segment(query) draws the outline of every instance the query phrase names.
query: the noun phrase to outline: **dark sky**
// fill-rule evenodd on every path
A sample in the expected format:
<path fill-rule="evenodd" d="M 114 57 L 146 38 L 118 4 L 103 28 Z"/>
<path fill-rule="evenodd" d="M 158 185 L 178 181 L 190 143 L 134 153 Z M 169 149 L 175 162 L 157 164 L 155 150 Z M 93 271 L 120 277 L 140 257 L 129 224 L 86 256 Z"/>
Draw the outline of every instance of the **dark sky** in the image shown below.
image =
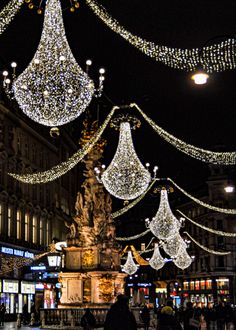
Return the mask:
<path fill-rule="evenodd" d="M 226 150 L 235 150 L 235 144 L 236 133 L 235 126 L 236 76 L 234 70 L 211 75 L 208 85 L 202 86 L 195 86 L 190 79 L 189 73 L 164 66 L 143 54 L 105 26 L 92 12 L 86 5 L 84 1 L 80 1 L 80 9 L 74 13 L 67 11 L 63 12 L 67 37 L 73 53 L 81 67 L 85 68 L 86 59 L 91 58 L 94 63 L 91 70 L 91 74 L 95 79 L 98 68 L 103 66 L 106 70 L 105 92 L 114 103 L 119 104 L 135 102 L 158 124 L 178 138 L 202 148 L 211 149 L 216 145 L 224 145 Z M 236 24 L 236 2 L 232 0 L 200 0 L 196 1 L 182 0 L 163 1 L 153 0 L 106 0 L 100 1 L 112 15 L 116 18 L 130 31 L 148 40 L 172 47 L 180 47 L 185 48 L 200 47 L 210 39 L 220 35 L 234 35 Z M 186 156 L 163 140 L 142 120 L 141 128 L 133 133 L 134 142 L 137 152 L 143 163 L 148 161 L 153 165 L 157 164 L 160 168 L 158 175 L 163 177 L 170 176 L 185 188 L 204 182 L 207 171 L 207 165 L 199 161 Z M 43 16 L 29 9 L 25 6 L 0 38 L 0 56 L 7 64 L 14 60 L 18 63 L 19 71 L 23 70 L 31 60 L 39 42 L 43 20 Z M 115 145 L 118 133 L 109 129 L 106 133 L 106 137 L 111 137 Z M 107 114 L 110 106 L 106 101 L 108 107 L 103 109 L 100 114 L 101 118 Z M 106 153 L 107 157 L 111 159 L 114 146 L 110 150 L 108 145 Z M 62 6 L 66 7 L 69 1 L 62 0 Z M 110 163 L 107 158 L 106 164 Z"/>

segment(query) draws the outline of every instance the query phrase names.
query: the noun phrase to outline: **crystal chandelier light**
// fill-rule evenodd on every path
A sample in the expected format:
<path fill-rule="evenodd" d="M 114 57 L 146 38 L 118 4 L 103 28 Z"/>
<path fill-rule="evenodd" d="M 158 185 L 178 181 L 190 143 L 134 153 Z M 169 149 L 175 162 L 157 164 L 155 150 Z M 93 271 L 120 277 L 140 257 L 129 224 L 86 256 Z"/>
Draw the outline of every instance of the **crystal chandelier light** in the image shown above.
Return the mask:
<path fill-rule="evenodd" d="M 101 180 L 104 186 L 110 194 L 120 199 L 127 200 L 131 200 L 136 198 L 142 194 L 148 187 L 151 180 L 151 175 L 149 171 L 143 166 L 138 157 L 135 151 L 133 144 L 131 132 L 131 128 L 130 124 L 127 120 L 126 122 L 120 122 L 120 130 L 119 141 L 117 149 L 113 159 L 107 169 L 102 172 L 101 176 Z M 154 167 L 154 171 L 156 171 L 158 167 Z"/>
<path fill-rule="evenodd" d="M 135 263 L 132 256 L 132 252 L 130 251 L 128 251 L 128 254 L 126 262 L 123 266 L 120 267 L 122 267 L 122 271 L 123 271 L 128 274 L 131 275 L 135 273 L 137 271 L 138 267 Z"/>
<path fill-rule="evenodd" d="M 172 258 L 174 258 L 178 255 L 180 248 L 184 247 L 185 248 L 187 247 L 186 244 L 178 232 L 177 235 L 169 239 L 168 239 L 164 242 L 163 243 L 162 247 L 165 252 Z"/>
<path fill-rule="evenodd" d="M 23 112 L 34 121 L 47 126 L 57 126 L 65 124 L 75 119 L 84 111 L 89 104 L 94 93 L 94 83 L 80 67 L 77 63 L 71 51 L 66 38 L 62 16 L 61 4 L 59 0 L 48 0 L 46 4 L 43 29 L 41 39 L 37 50 L 32 60 L 27 68 L 13 82 L 13 90 L 15 98 Z M 5 84 L 10 83 L 5 78 Z"/>
<path fill-rule="evenodd" d="M 192 259 L 187 252 L 186 247 L 181 247 L 179 250 L 177 257 L 174 259 L 173 260 L 174 264 L 179 268 L 183 270 L 184 269 L 188 268 L 191 264 L 192 263 Z"/>
<path fill-rule="evenodd" d="M 167 192 L 166 188 L 162 188 L 160 194 L 160 202 L 158 210 L 156 214 L 153 218 L 151 222 L 148 221 L 148 226 L 153 234 L 159 239 L 162 240 L 167 240 L 173 238 L 178 232 L 180 227 L 180 223 L 177 219 L 173 214 L 171 210 L 169 205 Z"/>
<path fill-rule="evenodd" d="M 150 266 L 155 269 L 157 270 L 161 269 L 164 265 L 165 263 L 165 259 L 162 257 L 160 253 L 158 244 L 155 244 L 154 252 L 153 255 L 149 261 Z"/>

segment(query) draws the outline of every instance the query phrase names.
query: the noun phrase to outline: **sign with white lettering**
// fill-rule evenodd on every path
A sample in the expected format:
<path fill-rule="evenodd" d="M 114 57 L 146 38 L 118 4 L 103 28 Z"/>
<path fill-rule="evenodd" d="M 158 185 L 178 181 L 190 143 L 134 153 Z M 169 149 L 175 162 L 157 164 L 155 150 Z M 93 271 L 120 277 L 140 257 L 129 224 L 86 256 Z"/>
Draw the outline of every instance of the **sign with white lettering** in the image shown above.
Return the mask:
<path fill-rule="evenodd" d="M 35 283 L 23 281 L 21 283 L 21 293 L 24 294 L 35 294 Z"/>
<path fill-rule="evenodd" d="M 14 249 L 9 247 L 3 246 L 1 246 L 1 253 L 13 255 L 22 257 L 27 258 L 32 258 L 33 260 L 34 256 L 34 253 L 31 253 L 31 252 L 18 249 Z"/>
<path fill-rule="evenodd" d="M 19 282 L 16 280 L 3 280 L 3 292 L 6 293 L 18 293 L 19 291 Z"/>

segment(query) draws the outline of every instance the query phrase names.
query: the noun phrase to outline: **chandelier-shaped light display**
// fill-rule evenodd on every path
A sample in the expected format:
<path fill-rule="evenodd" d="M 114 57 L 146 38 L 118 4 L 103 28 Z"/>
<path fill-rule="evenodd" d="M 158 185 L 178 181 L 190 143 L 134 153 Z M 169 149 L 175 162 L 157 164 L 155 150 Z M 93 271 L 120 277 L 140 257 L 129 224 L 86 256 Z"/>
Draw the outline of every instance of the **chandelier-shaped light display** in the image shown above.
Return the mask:
<path fill-rule="evenodd" d="M 175 236 L 178 232 L 180 227 L 180 223 L 179 222 L 173 214 L 170 208 L 168 200 L 167 190 L 163 187 L 160 193 L 160 202 L 158 210 L 155 216 L 152 220 L 149 225 L 149 227 L 151 231 L 158 239 L 162 240 L 166 240 L 171 238 Z"/>
<path fill-rule="evenodd" d="M 164 266 L 165 262 L 164 258 L 162 257 L 160 253 L 158 244 L 155 244 L 154 252 L 153 255 L 149 261 L 150 266 L 155 269 L 158 270 L 162 268 Z"/>
<path fill-rule="evenodd" d="M 171 238 L 166 240 L 163 244 L 163 246 L 162 246 L 164 250 L 171 258 L 175 258 L 178 254 L 181 247 L 185 248 L 187 247 L 186 244 L 182 238 L 179 233 L 177 235 Z"/>
<path fill-rule="evenodd" d="M 177 257 L 173 261 L 176 266 L 181 269 L 185 269 L 189 267 L 191 265 L 192 261 L 192 260 L 188 253 L 187 252 L 186 247 L 181 247 L 179 250 Z"/>
<path fill-rule="evenodd" d="M 92 98 L 94 91 L 94 86 L 93 82 L 77 63 L 71 51 L 66 38 L 62 15 L 61 5 L 59 0 L 48 0 L 46 5 L 43 29 L 41 39 L 37 50 L 32 60 L 29 65 L 19 77 L 13 82 L 13 91 L 18 104 L 25 114 L 33 120 L 41 124 L 48 126 L 57 126 L 65 124 L 75 119 L 86 109 Z"/>
<path fill-rule="evenodd" d="M 131 275 L 135 273 L 137 271 L 138 267 L 135 263 L 132 256 L 132 252 L 130 251 L 128 251 L 128 254 L 126 262 L 123 266 L 120 267 L 122 267 L 122 271 L 123 271 L 128 274 Z"/>
<path fill-rule="evenodd" d="M 149 172 L 141 163 L 135 151 L 132 139 L 130 123 L 128 122 L 121 122 L 120 127 L 119 143 L 116 152 L 112 161 L 106 170 L 101 174 L 101 180 L 108 192 L 114 196 L 120 199 L 129 200 L 134 199 L 141 195 L 147 188 L 151 180 L 151 176 Z"/>

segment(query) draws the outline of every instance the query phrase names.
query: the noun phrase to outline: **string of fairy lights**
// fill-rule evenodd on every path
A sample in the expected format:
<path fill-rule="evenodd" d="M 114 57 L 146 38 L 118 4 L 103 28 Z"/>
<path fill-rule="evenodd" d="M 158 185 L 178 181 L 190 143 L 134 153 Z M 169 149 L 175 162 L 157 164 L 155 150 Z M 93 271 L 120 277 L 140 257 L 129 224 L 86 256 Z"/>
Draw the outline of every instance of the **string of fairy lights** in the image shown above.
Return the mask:
<path fill-rule="evenodd" d="M 142 111 L 140 107 L 137 104 L 133 103 L 129 106 L 137 108 L 136 109 L 140 112 L 143 117 L 150 125 L 154 130 L 157 133 L 166 141 L 182 152 L 187 154 L 187 155 L 202 161 L 205 162 L 220 165 L 234 165 L 236 162 L 236 152 L 215 152 L 196 147 L 181 140 L 175 137 L 163 129 L 159 126 Z"/>
<path fill-rule="evenodd" d="M 107 126 L 115 111 L 119 107 L 114 106 L 106 118 L 104 122 L 98 129 L 96 132 L 86 144 L 69 158 L 68 160 L 57 165 L 51 168 L 50 170 L 31 174 L 25 174 L 21 175 L 13 173 L 7 173 L 11 176 L 17 180 L 24 183 L 33 184 L 44 183 L 49 182 L 55 180 L 63 175 L 73 168 L 80 161 L 88 154 L 100 138 L 103 132 Z"/>
<path fill-rule="evenodd" d="M 210 72 L 218 72 L 236 68 L 235 53 L 235 38 L 229 38 L 224 41 L 200 48 L 186 49 L 168 47 L 164 45 L 158 45 L 133 34 L 126 29 L 115 19 L 110 15 L 104 7 L 95 0 L 85 0 L 85 2 L 94 13 L 98 17 L 113 31 L 118 34 L 132 45 L 148 56 L 172 68 L 190 71 L 195 70 L 200 63 L 205 71 Z M 3 33 L 6 28 L 16 15 L 23 3 L 23 0 L 12 0 L 0 11 L 0 34 Z M 76 6 L 71 5 L 70 11 L 74 12 L 75 8 L 79 8 L 79 4 L 76 0 Z M 40 4 L 37 11 L 40 15 L 44 10 Z M 33 3 L 30 2 L 28 6 L 31 9 L 35 7 Z"/>
<path fill-rule="evenodd" d="M 24 2 L 23 0 L 11 0 L 0 12 L 0 35 L 5 31 L 8 26 L 20 9 Z"/>
<path fill-rule="evenodd" d="M 84 157 L 92 148 L 97 141 L 98 141 L 107 125 L 114 113 L 115 109 L 119 109 L 119 106 L 114 106 L 104 122 L 104 124 L 100 127 L 95 135 L 91 139 L 84 147 L 84 148 L 76 152 L 69 160 L 55 166 L 51 169 L 47 171 L 30 174 L 26 174 L 22 175 L 14 173 L 7 173 L 21 182 L 33 184 L 44 183 L 55 180 L 66 173 L 70 170 L 81 161 Z M 144 118 L 158 134 L 175 147 L 179 150 L 194 158 L 198 159 L 204 162 L 221 165 L 234 165 L 236 161 L 236 152 L 215 152 L 199 148 L 192 145 L 186 143 L 175 137 L 164 130 L 156 124 L 141 110 L 137 104 L 134 103 L 130 104 L 130 108 L 135 108 L 141 113 Z"/>
<path fill-rule="evenodd" d="M 224 252 L 218 251 L 213 250 L 206 247 L 201 244 L 197 241 L 187 232 L 183 232 L 183 234 L 185 234 L 199 247 L 207 252 L 211 254 L 220 255 L 222 256 L 231 254 L 231 252 L 229 251 Z"/>
<path fill-rule="evenodd" d="M 231 237 L 236 237 L 236 233 L 222 231 L 220 230 L 216 230 L 203 225 L 196 222 L 188 217 L 182 212 L 180 210 L 176 210 L 177 212 L 190 222 L 204 230 L 205 230 L 212 233 L 220 236 Z"/>
<path fill-rule="evenodd" d="M 146 55 L 172 68 L 190 71 L 195 70 L 200 63 L 205 71 L 210 72 L 218 72 L 230 69 L 234 69 L 236 66 L 235 56 L 236 46 L 234 38 L 229 38 L 222 42 L 200 48 L 187 49 L 173 48 L 162 45 L 158 45 L 133 34 L 126 29 L 115 19 L 110 15 L 104 7 L 95 0 L 85 0 L 86 3 L 96 16 L 100 18 L 108 27 Z"/>

